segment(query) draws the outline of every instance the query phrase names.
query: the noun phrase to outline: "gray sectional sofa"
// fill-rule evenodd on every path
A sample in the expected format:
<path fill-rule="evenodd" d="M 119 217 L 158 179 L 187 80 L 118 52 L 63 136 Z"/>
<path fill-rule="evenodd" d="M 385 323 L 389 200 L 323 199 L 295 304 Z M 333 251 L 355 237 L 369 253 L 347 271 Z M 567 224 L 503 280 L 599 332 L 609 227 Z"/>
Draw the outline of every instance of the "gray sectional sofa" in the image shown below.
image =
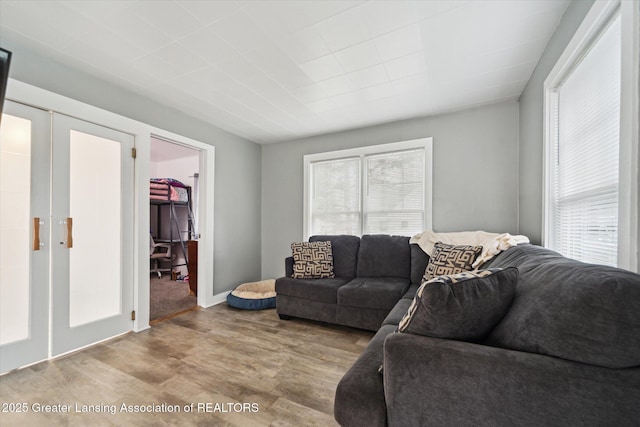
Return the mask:
<path fill-rule="evenodd" d="M 519 273 L 512 305 L 502 319 L 485 338 L 474 343 L 396 332 L 399 323 L 411 304 L 429 257 L 405 237 L 389 236 L 314 236 L 310 240 L 332 240 L 336 278 L 308 280 L 281 278 L 276 283 L 278 313 L 284 318 L 294 316 L 378 331 L 340 382 L 336 391 L 334 411 L 336 420 L 343 426 L 541 426 L 591 425 L 596 426 L 640 426 L 640 275 L 616 268 L 580 263 L 543 248 L 528 244 L 511 247 L 479 268 L 517 268 Z M 292 261 L 287 260 L 286 265 L 289 277 Z"/>
<path fill-rule="evenodd" d="M 383 321 L 403 296 L 412 296 L 420 283 L 429 257 L 416 245 L 409 245 L 409 237 L 382 235 L 366 235 L 361 238 L 354 236 L 342 235 L 338 236 L 311 236 L 309 242 L 332 241 L 335 278 L 313 279 L 293 279 L 293 257 L 285 259 L 286 276 L 276 280 L 276 309 L 281 318 L 297 317 L 321 321 L 375 331 L 379 329 Z"/>

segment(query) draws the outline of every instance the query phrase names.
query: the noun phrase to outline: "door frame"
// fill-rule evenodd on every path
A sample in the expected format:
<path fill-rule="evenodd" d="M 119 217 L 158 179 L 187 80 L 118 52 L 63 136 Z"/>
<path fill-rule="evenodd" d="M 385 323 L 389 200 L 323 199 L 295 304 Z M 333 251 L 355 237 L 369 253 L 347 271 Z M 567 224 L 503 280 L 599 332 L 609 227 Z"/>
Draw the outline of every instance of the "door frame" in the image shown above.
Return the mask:
<path fill-rule="evenodd" d="M 134 283 L 133 308 L 136 314 L 132 324 L 132 330 L 136 332 L 149 328 L 149 303 L 150 299 L 149 276 L 150 265 L 148 244 L 149 217 L 148 188 L 150 176 L 150 152 L 151 136 L 155 135 L 175 141 L 200 150 L 200 227 L 201 241 L 199 245 L 198 294 L 198 304 L 205 308 L 224 301 L 225 294 L 213 295 L 214 265 L 214 201 L 215 147 L 121 115 L 10 78 L 7 88 L 6 98 L 13 101 L 46 110 L 60 113 L 116 130 L 134 135 L 137 154 L 134 169 Z"/>
<path fill-rule="evenodd" d="M 149 147 L 143 153 L 148 156 L 146 163 L 149 169 L 151 164 L 150 154 L 151 142 L 153 138 L 163 140 L 195 150 L 199 152 L 199 179 L 198 194 L 199 200 L 197 216 L 198 220 L 198 232 L 200 236 L 198 240 L 198 281 L 197 304 L 203 307 L 208 307 L 221 302 L 213 294 L 213 257 L 214 191 L 208 191 L 214 188 L 215 147 L 177 134 L 157 129 L 150 134 L 148 139 Z M 148 170 L 149 175 L 144 182 L 145 187 L 144 200 L 146 204 L 147 211 L 144 217 L 147 221 L 146 226 L 142 230 L 150 230 L 150 221 L 148 197 L 148 184 L 150 177 L 150 170 Z M 149 281 L 149 275 L 150 265 L 148 265 L 145 272 L 141 272 L 140 283 L 144 283 L 142 275 Z M 148 262 L 148 246 L 146 246 L 147 256 Z M 141 218 L 136 221 L 140 224 Z"/>

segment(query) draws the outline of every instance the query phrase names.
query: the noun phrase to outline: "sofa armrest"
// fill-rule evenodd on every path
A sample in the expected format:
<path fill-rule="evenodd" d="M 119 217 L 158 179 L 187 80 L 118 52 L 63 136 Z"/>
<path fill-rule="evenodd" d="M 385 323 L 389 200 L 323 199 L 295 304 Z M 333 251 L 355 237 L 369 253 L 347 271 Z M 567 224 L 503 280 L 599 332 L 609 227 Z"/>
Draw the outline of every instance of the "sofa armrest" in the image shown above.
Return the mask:
<path fill-rule="evenodd" d="M 288 277 L 293 277 L 293 269 L 294 261 L 293 257 L 289 257 L 285 258 L 285 276 Z"/>
<path fill-rule="evenodd" d="M 560 425 L 631 425 L 640 419 L 640 367 L 624 369 L 613 369 L 584 364 L 537 354 L 527 353 L 463 342 L 398 333 L 386 337 L 384 347 L 384 386 L 389 426 L 472 425 L 517 425 L 521 426 Z"/>

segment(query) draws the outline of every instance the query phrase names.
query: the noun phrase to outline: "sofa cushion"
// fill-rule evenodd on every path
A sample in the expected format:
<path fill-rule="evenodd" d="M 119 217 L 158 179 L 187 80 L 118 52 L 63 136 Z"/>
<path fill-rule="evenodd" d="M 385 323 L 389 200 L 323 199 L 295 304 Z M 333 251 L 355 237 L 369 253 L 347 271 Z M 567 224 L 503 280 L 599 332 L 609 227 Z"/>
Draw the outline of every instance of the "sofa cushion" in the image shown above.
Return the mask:
<path fill-rule="evenodd" d="M 276 310 L 279 315 L 290 316 L 335 324 L 336 318 L 337 304 L 333 303 L 329 303 L 281 294 L 277 294 L 276 299 Z"/>
<path fill-rule="evenodd" d="M 398 325 L 398 331 L 402 332 L 439 338 L 461 340 L 475 342 L 482 340 L 503 317 L 512 303 L 518 276 L 518 270 L 514 268 L 475 271 L 446 276 L 439 276 L 422 284 L 406 313 Z"/>
<path fill-rule="evenodd" d="M 423 282 L 441 275 L 450 275 L 468 271 L 473 269 L 472 264 L 482 251 L 482 246 L 449 245 L 437 241 L 434 245 L 434 249 L 424 273 Z"/>
<path fill-rule="evenodd" d="M 297 242 L 291 244 L 292 255 L 294 260 L 293 271 L 293 278 L 302 279 L 310 279 L 331 278 L 335 277 L 333 265 L 333 255 L 331 241 L 317 241 L 315 242 Z"/>
<path fill-rule="evenodd" d="M 527 352 L 538 353 L 589 364 L 613 368 L 623 368 L 640 366 L 640 275 L 625 270 L 598 265 L 587 264 L 566 258 L 553 251 L 535 245 L 517 245 L 498 255 L 492 262 L 491 266 L 516 265 L 520 271 L 519 280 L 512 308 L 486 339 L 486 344 Z"/>
<path fill-rule="evenodd" d="M 361 237 L 357 266 L 357 277 L 397 277 L 410 279 L 411 275 L 411 254 L 408 237 L 401 236 L 379 235 L 365 235 Z"/>
<path fill-rule="evenodd" d="M 372 331 L 374 332 L 378 330 L 389 313 L 390 309 L 381 309 L 365 307 L 356 307 L 337 304 L 336 307 L 336 323 L 342 325 Z"/>
<path fill-rule="evenodd" d="M 335 277 L 352 278 L 356 277 L 356 269 L 358 252 L 360 244 L 360 238 L 356 236 L 344 235 L 316 235 L 309 238 L 309 242 L 324 241 L 330 241 L 332 245 L 334 269 Z"/>
<path fill-rule="evenodd" d="M 337 303 L 344 306 L 363 307 L 375 309 L 392 309 L 409 287 L 409 280 L 401 278 L 359 277 L 358 277 L 338 289 Z"/>
<path fill-rule="evenodd" d="M 413 300 L 402 298 L 404 299 L 399 300 L 398 302 L 384 320 L 382 325 L 398 325 L 404 316 L 407 312 Z"/>
<path fill-rule="evenodd" d="M 384 339 L 395 330 L 395 326 L 387 325 L 380 328 L 364 350 L 339 382 L 336 391 L 334 402 L 334 415 L 337 422 L 342 426 L 348 427 L 353 426 L 386 427 L 386 408 L 383 381 L 378 369 L 383 362 L 384 350 L 383 352 Z"/>
<path fill-rule="evenodd" d="M 297 279 L 286 277 L 281 277 L 276 280 L 276 293 L 279 295 L 287 295 L 310 300 L 333 304 L 337 304 L 337 290 L 342 286 L 349 281 L 349 279 L 341 278 L 313 279 Z"/>
<path fill-rule="evenodd" d="M 429 257 L 422 249 L 419 245 L 415 244 L 410 244 L 411 268 L 411 283 L 415 285 L 420 285 L 426 268 L 429 261 Z"/>
<path fill-rule="evenodd" d="M 413 284 L 411 284 L 405 293 L 402 298 L 411 300 L 414 298 L 417 291 L 419 287 L 419 285 Z"/>

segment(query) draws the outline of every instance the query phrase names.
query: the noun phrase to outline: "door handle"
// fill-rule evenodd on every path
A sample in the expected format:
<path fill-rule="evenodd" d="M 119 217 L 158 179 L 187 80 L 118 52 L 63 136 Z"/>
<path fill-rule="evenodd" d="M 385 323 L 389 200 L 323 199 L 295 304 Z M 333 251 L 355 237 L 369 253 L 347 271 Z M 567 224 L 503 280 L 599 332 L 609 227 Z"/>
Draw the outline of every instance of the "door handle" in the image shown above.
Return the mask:
<path fill-rule="evenodd" d="M 63 228 L 63 232 L 59 244 L 67 248 L 73 248 L 73 234 L 72 236 L 73 228 L 73 222 L 72 218 L 68 217 L 66 219 L 58 221 Z"/>
<path fill-rule="evenodd" d="M 44 244 L 40 242 L 40 225 L 44 225 L 44 221 L 41 221 L 39 217 L 34 217 L 33 220 L 33 225 L 34 229 L 33 238 L 32 249 L 35 251 L 39 251 L 40 249 Z"/>
<path fill-rule="evenodd" d="M 67 217 L 69 218 L 66 218 L 66 226 L 67 232 L 66 247 L 68 248 L 72 248 L 73 246 L 73 220 L 71 217 Z"/>

